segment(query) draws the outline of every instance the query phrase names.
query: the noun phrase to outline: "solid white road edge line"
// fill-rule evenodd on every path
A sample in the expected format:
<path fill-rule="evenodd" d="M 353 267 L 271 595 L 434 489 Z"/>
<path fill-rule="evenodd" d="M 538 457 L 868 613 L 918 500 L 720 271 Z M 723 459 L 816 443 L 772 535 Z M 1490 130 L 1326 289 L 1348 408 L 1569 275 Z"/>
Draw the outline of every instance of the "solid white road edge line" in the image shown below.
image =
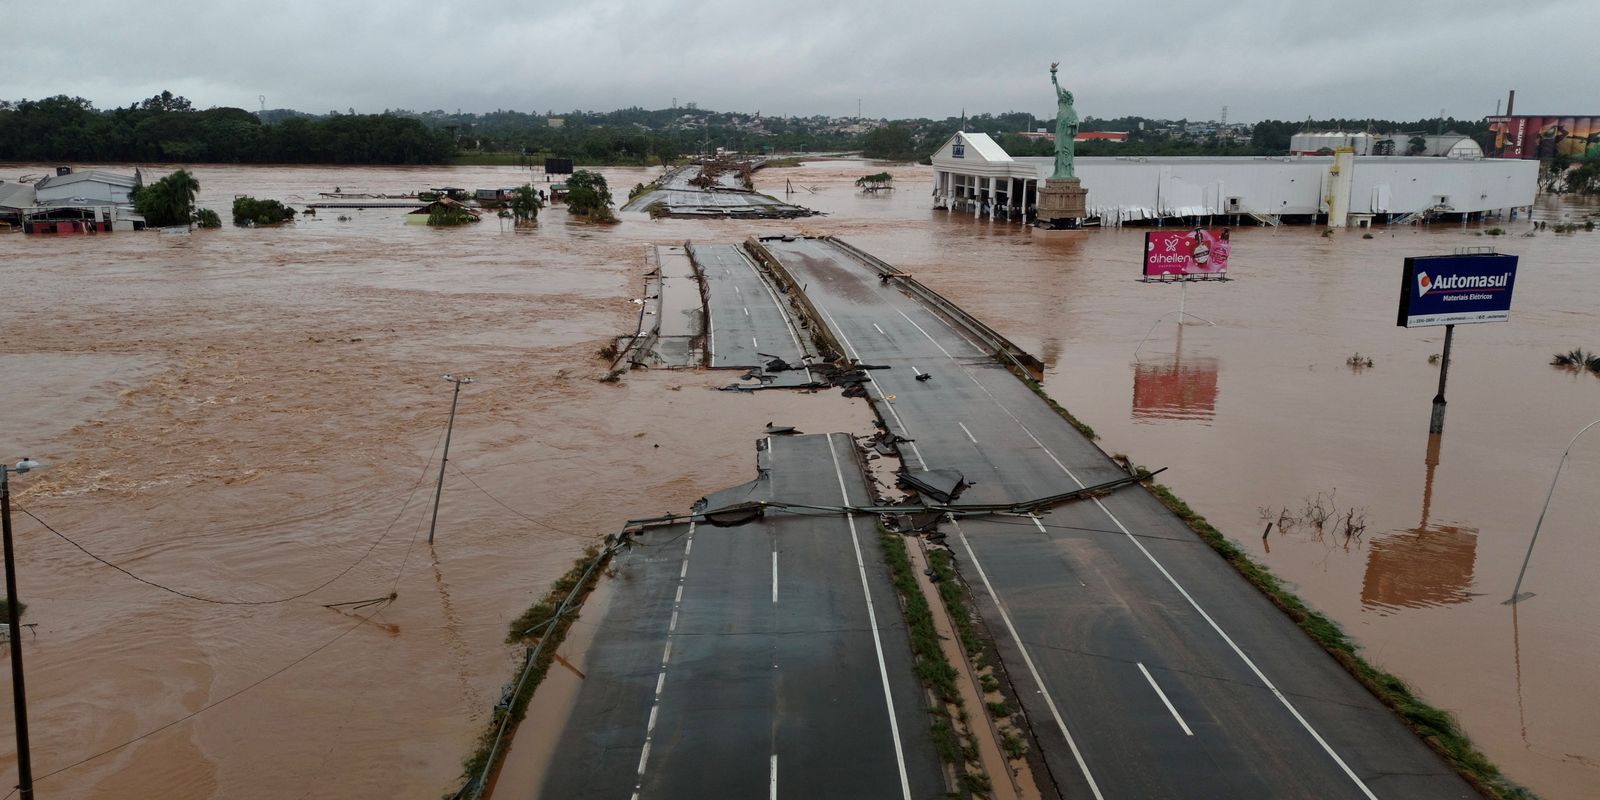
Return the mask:
<path fill-rule="evenodd" d="M 1096 800 L 1103 800 L 1103 796 L 1087 765 L 1054 700 L 1050 694 L 1027 649 L 1017 632 L 1006 608 L 998 596 L 965 536 L 959 522 L 951 520 L 970 559 L 986 589 L 999 611 L 1004 625 L 1015 643 L 1053 718 L 1068 744 L 1076 762 Z"/>
<path fill-rule="evenodd" d="M 911 795 L 897 721 L 871 594 L 853 514 L 845 514 L 850 532 L 869 617 L 869 626 L 871 630 L 885 698 L 902 792 L 902 800 L 911 800 Z M 850 500 L 833 440 L 834 434 L 828 434 L 827 439 L 843 502 L 848 507 Z"/>

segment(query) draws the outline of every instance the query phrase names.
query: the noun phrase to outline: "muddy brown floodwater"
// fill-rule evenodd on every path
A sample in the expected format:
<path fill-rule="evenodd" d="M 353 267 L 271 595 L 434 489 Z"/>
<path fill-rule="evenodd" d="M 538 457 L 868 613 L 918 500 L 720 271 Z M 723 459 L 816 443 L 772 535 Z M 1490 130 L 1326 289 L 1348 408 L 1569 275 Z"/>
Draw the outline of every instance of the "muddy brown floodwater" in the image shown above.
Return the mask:
<path fill-rule="evenodd" d="M 832 232 L 914 273 L 1049 362 L 1048 389 L 1101 433 L 1103 446 L 1158 466 L 1180 494 L 1356 636 L 1373 660 L 1409 679 L 1428 700 L 1455 712 L 1492 760 L 1546 797 L 1582 797 L 1600 783 L 1600 702 L 1593 679 L 1600 635 L 1587 585 L 1600 563 L 1592 522 L 1599 505 L 1600 436 L 1575 448 L 1546 519 L 1517 618 L 1503 605 L 1561 448 L 1580 425 L 1600 415 L 1600 379 L 1547 367 L 1551 353 L 1596 342 L 1593 234 L 1490 240 L 1461 225 L 1321 237 L 1307 229 L 1237 231 L 1232 283 L 1192 287 L 1187 310 L 1216 324 L 1147 329 L 1177 307 L 1176 289 L 1135 282 L 1141 230 L 1045 233 L 929 210 L 930 168 L 893 166 L 897 191 L 864 197 L 849 184 L 877 164 L 825 162 L 758 173 L 758 186 L 830 215 L 787 222 L 656 220 L 631 213 L 615 228 L 589 227 L 548 209 L 533 230 L 509 231 L 492 217 L 466 230 L 401 225 L 400 210 L 327 211 L 284 228 L 0 239 L 0 456 L 50 462 L 15 485 L 20 505 L 95 554 L 178 594 L 130 579 L 17 513 L 19 584 L 33 632 L 26 634 L 34 770 L 44 797 L 436 797 L 455 788 L 463 759 L 515 662 L 503 631 L 589 543 L 628 518 L 684 509 L 702 493 L 749 479 L 755 439 L 768 419 L 810 430 L 860 430 L 866 406 L 787 393 L 722 394 L 729 373 L 657 372 L 600 384 L 599 348 L 634 324 L 649 242 L 736 241 L 755 232 Z M 1431 469 L 1426 425 L 1441 331 L 1394 328 L 1396 274 L 1402 257 L 1489 243 L 1524 257 L 1513 321 L 1458 329 L 1447 427 Z M 320 191 L 394 191 L 431 185 L 504 186 L 522 179 L 515 168 L 239 168 L 200 166 L 201 203 L 226 215 L 235 193 L 306 203 Z M 462 392 L 435 546 L 426 545 L 427 517 L 450 390 L 444 371 L 477 376 Z M 1360 537 L 1290 523 L 1261 540 L 1261 528 L 1318 497 L 1366 521 Z M 604 169 L 619 197 L 654 170 Z M 12 739 L 0 735 L 0 781 L 15 779 Z M 391 605 L 324 607 L 393 593 Z M 7 165 L 0 179 L 44 171 L 41 165 Z M 1357 350 L 1374 366 L 1345 365 Z M 1553 220 L 1574 207 L 1541 208 Z"/>

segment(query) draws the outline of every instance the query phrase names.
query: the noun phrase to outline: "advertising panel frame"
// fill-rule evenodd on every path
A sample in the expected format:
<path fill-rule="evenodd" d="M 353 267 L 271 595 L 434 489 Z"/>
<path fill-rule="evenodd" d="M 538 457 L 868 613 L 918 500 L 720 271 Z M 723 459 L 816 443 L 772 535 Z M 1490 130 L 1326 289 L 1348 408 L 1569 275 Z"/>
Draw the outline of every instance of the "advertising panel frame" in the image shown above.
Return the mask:
<path fill-rule="evenodd" d="M 1196 281 L 1229 281 L 1227 272 L 1231 253 L 1231 229 L 1226 227 L 1216 231 L 1196 227 L 1190 230 L 1154 230 L 1145 232 L 1142 266 L 1142 280 L 1149 282 Z"/>
<path fill-rule="evenodd" d="M 1404 261 L 1397 319 L 1397 327 L 1415 328 L 1508 321 L 1519 259 L 1516 255 L 1489 253 L 1467 254 L 1407 257 Z"/>

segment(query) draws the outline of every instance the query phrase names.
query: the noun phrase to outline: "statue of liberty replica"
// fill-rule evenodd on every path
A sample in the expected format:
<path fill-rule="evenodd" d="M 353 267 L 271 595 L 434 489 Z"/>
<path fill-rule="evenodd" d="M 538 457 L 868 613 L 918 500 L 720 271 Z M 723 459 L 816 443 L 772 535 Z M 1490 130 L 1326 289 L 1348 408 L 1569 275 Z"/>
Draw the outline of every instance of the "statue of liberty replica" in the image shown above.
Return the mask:
<path fill-rule="evenodd" d="M 1050 66 L 1051 82 L 1056 91 L 1058 108 L 1055 132 L 1055 165 L 1053 179 L 1074 178 L 1074 160 L 1075 138 L 1079 128 L 1079 119 L 1074 107 L 1074 95 L 1069 91 L 1062 88 L 1057 80 L 1058 61 Z"/>
<path fill-rule="evenodd" d="M 1057 118 L 1055 130 L 1055 157 L 1053 173 L 1040 188 L 1035 217 L 1035 224 L 1055 228 L 1078 228 L 1086 216 L 1086 191 L 1075 174 L 1074 159 L 1075 138 L 1079 128 L 1079 118 L 1075 110 L 1073 94 L 1061 86 L 1057 78 L 1059 62 L 1050 65 L 1051 81 L 1056 93 L 1057 103 Z"/>

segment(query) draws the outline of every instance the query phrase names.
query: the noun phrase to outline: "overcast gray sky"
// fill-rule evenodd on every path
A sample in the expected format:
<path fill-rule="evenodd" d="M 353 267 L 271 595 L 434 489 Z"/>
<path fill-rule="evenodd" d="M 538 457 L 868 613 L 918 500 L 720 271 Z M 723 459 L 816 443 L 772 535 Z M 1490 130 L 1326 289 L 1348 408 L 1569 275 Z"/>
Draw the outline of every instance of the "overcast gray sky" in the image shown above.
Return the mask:
<path fill-rule="evenodd" d="M 1215 119 L 1225 103 L 1232 121 L 1318 117 L 1422 118 L 1445 112 L 1464 119 L 1488 115 L 1512 87 L 1522 113 L 1600 114 L 1600 0 L 1481 0 L 1313 3 L 1302 0 L 1250 0 L 1212 5 L 1174 0 L 972 2 L 814 1 L 794 5 L 725 0 L 422 1 L 346 2 L 296 0 L 30 3 L 7 0 L 0 2 L 5 34 L 0 53 L 0 99 L 76 94 L 110 108 L 169 89 L 204 107 L 223 105 L 255 109 L 262 94 L 269 108 L 378 112 L 387 108 L 533 111 L 667 106 L 672 102 L 776 115 L 855 115 L 890 118 L 1017 110 L 1054 116 L 1047 64 L 1060 59 L 1063 83 L 1075 92 L 1080 115 Z"/>

